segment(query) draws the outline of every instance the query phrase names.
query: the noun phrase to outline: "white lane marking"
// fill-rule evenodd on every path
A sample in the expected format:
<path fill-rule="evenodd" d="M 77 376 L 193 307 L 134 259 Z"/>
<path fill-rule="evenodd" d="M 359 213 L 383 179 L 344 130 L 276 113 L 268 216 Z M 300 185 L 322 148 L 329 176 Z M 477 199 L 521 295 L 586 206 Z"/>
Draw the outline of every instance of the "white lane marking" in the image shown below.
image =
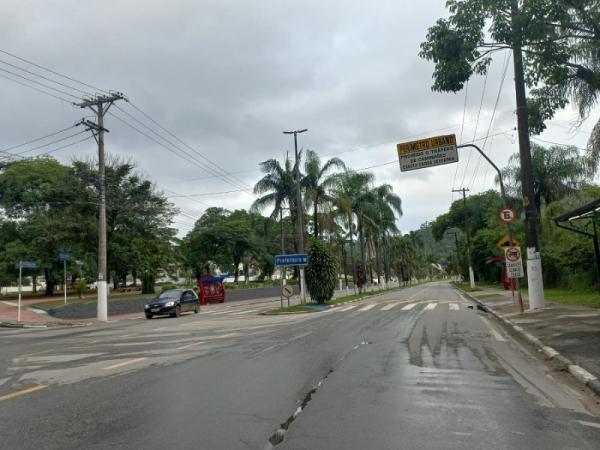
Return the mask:
<path fill-rule="evenodd" d="M 426 305 L 425 310 L 432 310 L 436 308 L 437 304 L 438 303 L 430 303 Z"/>
<path fill-rule="evenodd" d="M 365 306 L 357 311 L 361 312 L 367 311 L 375 307 L 376 305 L 377 304 L 373 304 Z"/>
<path fill-rule="evenodd" d="M 128 365 L 147 359 L 146 357 L 140 357 L 142 358 L 137 358 L 129 360 L 119 363 L 108 366 L 103 368 L 105 370 L 109 370 L 122 367 Z"/>
<path fill-rule="evenodd" d="M 452 310 L 458 310 L 460 309 L 458 304 L 456 303 L 450 303 L 449 305 L 449 309 Z"/>
<path fill-rule="evenodd" d="M 176 346 L 176 350 L 181 350 L 185 349 L 198 345 L 203 344 L 203 341 L 198 341 L 200 342 L 194 342 L 183 346 L 177 347 Z"/>
<path fill-rule="evenodd" d="M 600 424 L 598 423 L 591 422 L 580 420 L 577 421 L 582 425 L 583 425 L 596 428 L 600 428 Z"/>
<path fill-rule="evenodd" d="M 493 328 L 487 319 L 481 316 L 480 315 L 480 319 L 485 323 L 489 330 L 491 335 L 493 336 L 496 341 L 505 342 L 506 340 L 500 333 Z"/>
<path fill-rule="evenodd" d="M 409 304 L 403 307 L 402 310 L 403 310 L 407 311 L 412 309 L 413 308 L 418 304 L 416 303 L 413 303 Z"/>
<path fill-rule="evenodd" d="M 391 309 L 399 305 L 399 303 L 390 303 L 392 304 L 385 305 L 385 306 L 381 308 L 381 311 L 386 311 Z"/>
<path fill-rule="evenodd" d="M 357 305 L 352 305 L 341 309 L 340 311 L 348 311 L 353 309 L 357 307 Z"/>
<path fill-rule="evenodd" d="M 282 345 L 280 344 L 274 344 L 272 345 L 267 347 L 259 351 L 254 353 L 253 356 L 257 356 L 261 354 L 265 353 L 278 347 Z"/>
<path fill-rule="evenodd" d="M 239 315 L 252 313 L 260 310 L 258 309 L 250 309 L 252 310 L 247 310 L 239 312 L 232 313 L 231 315 Z"/>

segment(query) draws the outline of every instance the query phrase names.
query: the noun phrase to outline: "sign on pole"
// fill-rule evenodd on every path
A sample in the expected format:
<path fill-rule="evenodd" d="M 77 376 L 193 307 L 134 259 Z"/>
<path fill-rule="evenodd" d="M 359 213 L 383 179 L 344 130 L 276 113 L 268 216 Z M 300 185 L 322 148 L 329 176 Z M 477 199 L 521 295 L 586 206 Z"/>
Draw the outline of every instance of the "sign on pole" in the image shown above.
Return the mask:
<path fill-rule="evenodd" d="M 30 269 L 37 268 L 37 263 L 34 261 L 20 261 L 20 267 L 22 268 L 26 268 Z"/>
<path fill-rule="evenodd" d="M 284 285 L 282 288 L 282 295 L 287 298 L 291 297 L 292 296 L 294 291 L 293 286 L 289 285 Z"/>
<path fill-rule="evenodd" d="M 301 254 L 275 255 L 275 266 L 281 267 L 288 266 L 303 266 L 307 265 L 308 261 L 308 256 L 305 252 Z"/>
<path fill-rule="evenodd" d="M 65 262 L 70 260 L 70 253 L 67 251 L 63 251 L 59 253 L 59 261 L 61 262 Z"/>
<path fill-rule="evenodd" d="M 510 208 L 504 208 L 499 211 L 499 215 L 501 220 L 506 223 L 512 223 L 515 221 L 516 217 L 516 212 L 514 209 Z"/>
<path fill-rule="evenodd" d="M 497 247 L 501 249 L 504 249 L 508 247 L 511 247 L 511 242 L 510 238 L 508 234 L 505 234 L 497 243 Z M 520 245 L 519 241 L 517 241 L 513 236 L 512 243 L 515 247 Z"/>
<path fill-rule="evenodd" d="M 408 171 L 458 162 L 458 154 L 455 134 L 438 136 L 420 140 L 397 144 L 397 149 L 401 171 Z"/>
<path fill-rule="evenodd" d="M 520 247 L 513 246 L 511 247 L 507 247 L 504 249 L 505 253 L 506 268 L 507 276 L 510 278 L 520 278 L 524 277 L 524 273 L 522 260 L 522 256 Z"/>

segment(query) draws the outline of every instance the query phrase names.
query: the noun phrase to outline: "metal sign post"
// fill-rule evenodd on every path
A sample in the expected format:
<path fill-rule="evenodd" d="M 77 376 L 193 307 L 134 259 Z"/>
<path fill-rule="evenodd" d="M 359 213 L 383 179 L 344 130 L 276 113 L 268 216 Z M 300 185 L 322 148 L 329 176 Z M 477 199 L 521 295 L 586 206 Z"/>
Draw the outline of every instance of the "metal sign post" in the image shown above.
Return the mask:
<path fill-rule="evenodd" d="M 62 251 L 59 255 L 59 261 L 63 262 L 64 276 L 64 282 L 63 286 L 64 296 L 64 303 L 66 306 L 67 302 L 67 279 L 66 268 L 66 264 L 70 259 L 70 253 L 66 251 Z"/>
<path fill-rule="evenodd" d="M 19 261 L 19 274 L 18 295 L 18 309 L 17 322 L 20 322 L 21 314 L 21 305 L 22 277 L 22 261 Z"/>
<path fill-rule="evenodd" d="M 300 266 L 300 293 L 301 303 L 303 298 L 305 298 L 305 292 L 306 288 L 304 282 L 304 272 L 303 268 L 308 264 L 308 253 L 300 253 L 298 254 L 275 255 L 275 266 L 278 267 L 284 268 L 284 275 L 285 273 L 285 267 L 290 266 Z M 284 279 L 282 279 L 282 296 L 284 291 L 287 286 Z M 281 303 L 283 303 L 283 298 L 280 298 Z M 288 298 L 288 307 L 289 305 L 289 296 Z"/>

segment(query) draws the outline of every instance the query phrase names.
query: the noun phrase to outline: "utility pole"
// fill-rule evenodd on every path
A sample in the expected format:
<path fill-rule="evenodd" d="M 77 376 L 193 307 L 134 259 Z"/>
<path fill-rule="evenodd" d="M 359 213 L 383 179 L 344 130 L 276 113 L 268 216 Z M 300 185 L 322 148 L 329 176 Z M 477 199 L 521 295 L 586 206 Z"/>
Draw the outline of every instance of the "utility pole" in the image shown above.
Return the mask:
<path fill-rule="evenodd" d="M 474 274 L 472 265 L 470 243 L 470 238 L 468 224 L 467 216 L 466 199 L 466 193 L 470 189 L 464 188 L 452 190 L 452 192 L 462 192 L 463 198 L 464 217 L 465 225 L 465 231 L 467 251 L 468 268 L 469 272 L 470 287 L 473 288 L 475 287 Z"/>
<path fill-rule="evenodd" d="M 513 34 L 513 57 L 517 114 L 520 162 L 521 168 L 521 182 L 522 188 L 526 243 L 527 251 L 527 271 L 529 304 L 530 310 L 544 307 L 545 303 L 538 231 L 538 215 L 535 203 L 528 122 L 528 112 L 524 79 L 522 50 L 520 38 L 521 34 L 518 2 L 513 0 L 511 6 L 511 23 Z"/>
<path fill-rule="evenodd" d="M 104 137 L 104 131 L 109 132 L 104 127 L 104 116 L 112 104 L 117 100 L 126 100 L 125 96 L 121 93 L 117 92 L 112 92 L 107 95 L 98 95 L 94 97 L 77 104 L 80 108 L 89 108 L 97 115 L 97 124 L 87 120 L 83 122 L 93 133 L 98 145 L 99 177 L 97 190 L 98 194 L 99 211 L 98 218 L 98 266 L 97 289 L 97 320 L 102 321 L 108 321 L 107 306 L 107 283 L 109 277 L 107 271 L 107 242 L 106 207 L 105 164 Z"/>
<path fill-rule="evenodd" d="M 296 196 L 296 201 L 297 205 L 296 209 L 297 215 L 297 231 L 298 247 L 299 253 L 304 253 L 304 238 L 303 209 L 300 185 L 300 181 L 299 158 L 297 140 L 297 134 L 306 132 L 309 129 L 300 129 L 302 130 L 283 131 L 283 134 L 293 134 L 294 138 L 295 152 L 295 168 Z M 300 295 L 302 304 L 306 304 L 306 290 L 304 272 L 304 267 L 300 267 Z"/>

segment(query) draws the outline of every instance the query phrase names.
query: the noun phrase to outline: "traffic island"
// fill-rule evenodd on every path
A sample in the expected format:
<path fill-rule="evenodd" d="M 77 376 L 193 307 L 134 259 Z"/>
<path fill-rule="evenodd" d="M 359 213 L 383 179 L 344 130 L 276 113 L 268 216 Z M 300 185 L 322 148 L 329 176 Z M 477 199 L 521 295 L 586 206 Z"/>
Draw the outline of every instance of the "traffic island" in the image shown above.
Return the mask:
<path fill-rule="evenodd" d="M 600 310 L 576 305 L 564 304 L 547 301 L 544 308 L 530 311 L 526 295 L 524 297 L 526 311 L 521 313 L 518 305 L 513 300 L 510 291 L 484 288 L 478 293 L 461 291 L 464 295 L 494 316 L 509 333 L 531 345 L 538 353 L 543 353 L 547 360 L 558 370 L 568 371 L 571 375 L 597 395 L 600 396 L 600 333 Z"/>

